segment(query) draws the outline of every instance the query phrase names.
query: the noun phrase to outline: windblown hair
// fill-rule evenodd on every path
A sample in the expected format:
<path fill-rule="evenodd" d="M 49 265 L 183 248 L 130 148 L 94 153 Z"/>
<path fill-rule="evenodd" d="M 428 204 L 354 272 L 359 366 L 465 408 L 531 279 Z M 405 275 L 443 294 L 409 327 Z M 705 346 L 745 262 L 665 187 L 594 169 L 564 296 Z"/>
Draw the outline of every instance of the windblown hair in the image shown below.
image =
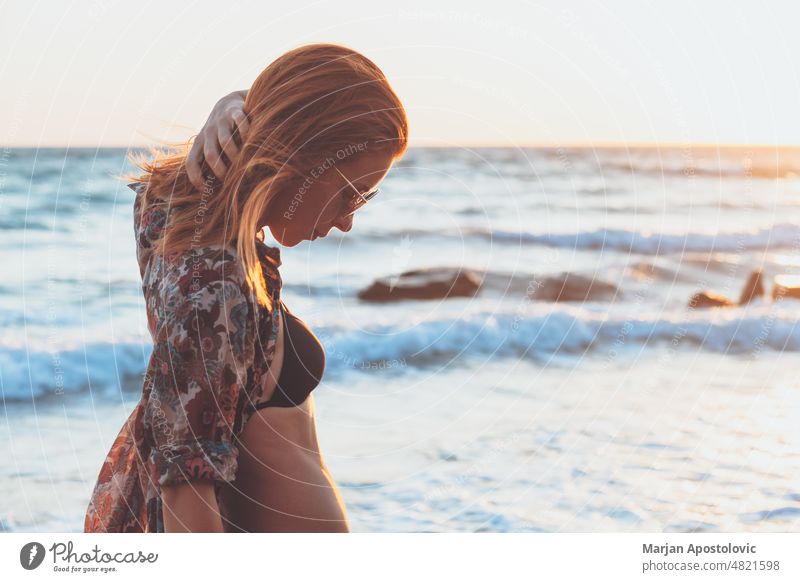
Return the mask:
<path fill-rule="evenodd" d="M 150 204 L 163 204 L 167 210 L 167 223 L 153 251 L 170 257 L 193 248 L 216 244 L 233 245 L 245 271 L 245 279 L 260 304 L 271 307 L 255 243 L 259 217 L 282 205 L 277 199 L 291 194 L 293 188 L 309 170 L 341 149 L 366 144 L 359 156 L 375 151 L 390 151 L 394 160 L 406 152 L 408 141 L 408 122 L 404 108 L 382 71 L 368 58 L 352 49 L 338 44 L 316 43 L 293 48 L 271 63 L 257 78 L 247 93 L 244 106 L 250 126 L 238 155 L 232 160 L 222 184 L 205 166 L 205 186 L 201 192 L 188 180 L 185 164 L 191 141 L 165 151 L 151 150 L 151 158 L 133 157 L 133 162 L 144 174 L 129 177 L 147 184 L 141 203 L 141 212 L 145 212 Z"/>

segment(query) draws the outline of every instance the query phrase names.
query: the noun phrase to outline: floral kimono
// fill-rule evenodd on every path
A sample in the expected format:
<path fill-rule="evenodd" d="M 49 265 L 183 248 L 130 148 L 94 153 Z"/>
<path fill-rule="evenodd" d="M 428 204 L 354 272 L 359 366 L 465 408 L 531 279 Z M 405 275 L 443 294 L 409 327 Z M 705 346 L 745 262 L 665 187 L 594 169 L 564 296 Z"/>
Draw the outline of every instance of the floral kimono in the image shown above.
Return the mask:
<path fill-rule="evenodd" d="M 235 479 L 238 459 L 237 437 L 255 410 L 253 405 L 261 400 L 274 354 L 280 314 L 280 248 L 265 245 L 262 231 L 255 238 L 272 308 L 258 304 L 248 289 L 234 249 L 220 245 L 196 248 L 176 256 L 163 257 L 152 251 L 152 244 L 167 220 L 165 208 L 152 205 L 140 216 L 140 196 L 147 184 L 138 181 L 128 185 L 137 193 L 134 203 L 134 228 L 140 272 L 153 348 L 144 377 L 141 398 L 116 437 L 102 465 L 85 515 L 84 532 L 164 532 L 160 487 L 192 480 L 212 480 L 225 532 L 233 531 L 222 490 L 225 484 Z"/>

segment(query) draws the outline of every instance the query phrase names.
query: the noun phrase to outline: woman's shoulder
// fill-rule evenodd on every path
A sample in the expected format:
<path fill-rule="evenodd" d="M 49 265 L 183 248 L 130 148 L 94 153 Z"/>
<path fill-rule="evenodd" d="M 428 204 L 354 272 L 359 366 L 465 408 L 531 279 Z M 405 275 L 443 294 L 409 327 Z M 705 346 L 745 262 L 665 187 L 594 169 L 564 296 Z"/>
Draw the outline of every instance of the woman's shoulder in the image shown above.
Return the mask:
<path fill-rule="evenodd" d="M 143 283 L 146 287 L 155 285 L 164 291 L 182 293 L 210 286 L 217 287 L 223 281 L 237 285 L 241 290 L 249 295 L 245 265 L 237 250 L 235 240 L 226 244 L 214 243 L 192 243 L 188 248 L 178 249 L 173 253 L 157 257 L 155 267 L 152 263 L 154 241 L 159 237 L 166 223 L 166 212 L 158 205 L 153 205 L 141 214 L 140 198 L 146 187 L 144 182 L 134 182 L 127 185 L 137 193 L 134 205 L 134 221 L 137 240 L 137 252 L 143 276 Z M 254 238 L 257 258 L 261 265 L 268 292 L 272 296 L 279 294 L 282 282 L 279 270 L 281 263 L 280 248 L 265 244 L 263 230 L 259 230 Z"/>
<path fill-rule="evenodd" d="M 183 295 L 193 295 L 196 299 L 216 297 L 219 293 L 231 298 L 242 298 L 251 303 L 256 299 L 247 280 L 246 267 L 236 250 L 235 243 L 223 244 L 195 245 L 187 250 L 181 250 L 170 256 L 164 257 L 160 263 L 163 267 L 156 283 L 164 293 L 173 292 Z M 276 267 L 269 267 L 261 260 L 268 293 L 274 296 L 276 288 L 280 288 L 280 275 Z"/>
<path fill-rule="evenodd" d="M 142 208 L 142 198 L 147 186 L 146 182 L 136 181 L 126 185 L 135 192 L 135 197 L 133 203 L 133 223 L 137 246 L 137 252 L 141 260 L 144 256 L 148 255 L 155 241 L 165 226 L 167 213 L 164 209 L 156 205 L 150 205 L 143 213 Z"/>
<path fill-rule="evenodd" d="M 196 301 L 208 300 L 222 296 L 244 300 L 251 304 L 257 302 L 248 282 L 244 263 L 237 251 L 235 243 L 223 244 L 197 245 L 164 258 L 159 263 L 162 268 L 148 274 L 149 278 L 159 289 L 163 293 L 175 293 L 183 296 L 192 295 Z M 281 263 L 279 249 L 262 244 L 256 241 L 256 249 L 268 295 L 276 300 L 280 298 L 282 280 L 279 269 Z"/>

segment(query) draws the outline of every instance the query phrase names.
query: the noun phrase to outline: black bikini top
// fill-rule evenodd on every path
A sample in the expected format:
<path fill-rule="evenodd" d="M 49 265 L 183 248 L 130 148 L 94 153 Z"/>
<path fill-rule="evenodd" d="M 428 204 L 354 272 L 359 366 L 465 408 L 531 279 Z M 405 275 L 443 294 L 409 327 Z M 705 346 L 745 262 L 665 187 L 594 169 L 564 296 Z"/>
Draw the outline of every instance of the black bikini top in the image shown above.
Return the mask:
<path fill-rule="evenodd" d="M 255 409 L 275 406 L 280 407 L 290 407 L 299 405 L 306 400 L 308 396 L 320 383 L 325 369 L 325 353 L 322 345 L 316 336 L 302 321 L 289 311 L 281 301 L 284 317 L 284 354 L 281 372 L 273 394 L 269 400 L 256 404 Z"/>

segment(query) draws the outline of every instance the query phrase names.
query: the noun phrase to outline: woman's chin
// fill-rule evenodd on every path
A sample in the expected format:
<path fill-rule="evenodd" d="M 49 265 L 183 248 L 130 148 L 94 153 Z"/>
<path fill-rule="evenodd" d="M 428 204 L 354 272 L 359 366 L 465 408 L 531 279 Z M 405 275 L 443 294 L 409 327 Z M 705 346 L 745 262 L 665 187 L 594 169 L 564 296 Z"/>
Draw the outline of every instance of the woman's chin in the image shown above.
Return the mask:
<path fill-rule="evenodd" d="M 301 242 L 310 239 L 299 233 L 288 231 L 277 232 L 271 229 L 270 230 L 273 237 L 280 245 L 287 247 L 293 247 L 297 245 Z"/>

